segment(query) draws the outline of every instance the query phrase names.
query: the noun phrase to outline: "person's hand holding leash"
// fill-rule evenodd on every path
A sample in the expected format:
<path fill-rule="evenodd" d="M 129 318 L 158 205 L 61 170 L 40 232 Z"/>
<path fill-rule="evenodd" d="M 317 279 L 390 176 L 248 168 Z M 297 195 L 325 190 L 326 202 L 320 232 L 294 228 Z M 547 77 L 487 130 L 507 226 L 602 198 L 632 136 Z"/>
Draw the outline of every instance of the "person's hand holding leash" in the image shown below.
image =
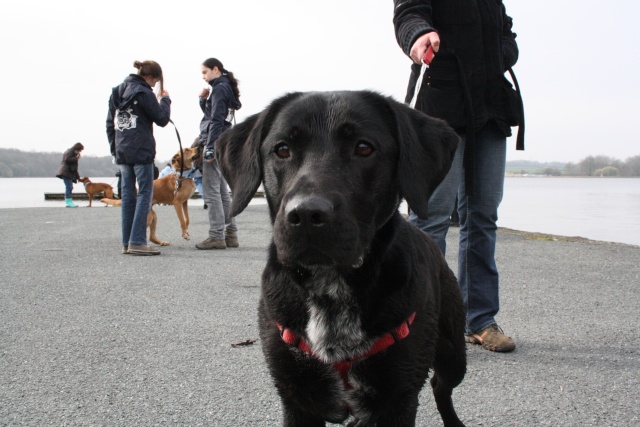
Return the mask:
<path fill-rule="evenodd" d="M 432 31 L 421 36 L 415 41 L 412 47 L 410 52 L 410 56 L 413 61 L 418 64 L 422 64 L 422 60 L 429 47 L 432 46 L 434 52 L 438 52 L 440 44 L 440 39 L 438 33 L 434 31 Z"/>
<path fill-rule="evenodd" d="M 213 150 L 206 150 L 204 154 L 204 158 L 207 163 L 209 163 L 213 161 L 215 157 L 214 152 Z"/>
<path fill-rule="evenodd" d="M 205 88 L 203 88 L 200 92 L 199 97 L 205 98 L 209 98 L 208 97 L 210 93 L 209 89 Z"/>

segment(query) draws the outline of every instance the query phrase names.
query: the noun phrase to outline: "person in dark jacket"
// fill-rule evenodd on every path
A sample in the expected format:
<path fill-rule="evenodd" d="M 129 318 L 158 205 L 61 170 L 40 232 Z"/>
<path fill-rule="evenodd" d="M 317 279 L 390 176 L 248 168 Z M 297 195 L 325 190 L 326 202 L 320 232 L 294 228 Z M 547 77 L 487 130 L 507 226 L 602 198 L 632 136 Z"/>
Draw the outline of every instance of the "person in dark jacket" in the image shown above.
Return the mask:
<path fill-rule="evenodd" d="M 106 122 L 107 134 L 111 152 L 115 163 L 119 165 L 122 179 L 122 241 L 124 254 L 149 255 L 157 255 L 161 252 L 147 245 L 146 228 L 146 220 L 151 207 L 153 188 L 156 148 L 153 132 L 153 123 L 165 127 L 170 119 L 170 100 L 168 92 L 164 89 L 162 68 L 154 61 L 135 62 L 134 67 L 138 70 L 138 74 L 132 74 L 125 78 L 124 82 L 113 88 L 109 101 L 109 108 Z M 157 97 L 151 89 L 159 82 L 159 94 Z M 138 189 L 136 193 L 136 181 Z"/>
<path fill-rule="evenodd" d="M 446 247 L 446 237 L 457 196 L 460 227 L 458 277 L 467 313 L 467 342 L 478 344 L 489 350 L 507 352 L 515 348 L 515 342 L 499 328 L 495 319 L 499 309 L 499 278 L 495 257 L 497 210 L 502 198 L 506 160 L 506 137 L 511 135 L 510 127 L 520 123 L 519 97 L 505 76 L 505 72 L 516 63 L 518 56 L 516 34 L 512 32 L 512 19 L 507 15 L 502 0 L 394 0 L 394 27 L 398 44 L 413 61 L 406 101 L 412 100 L 421 70 L 425 73 L 414 106 L 426 114 L 446 120 L 462 138 L 448 175 L 430 198 L 428 218 L 419 218 L 411 211 L 409 220 L 434 238 L 444 254 Z M 428 67 L 420 64 L 430 46 L 436 55 Z"/>
<path fill-rule="evenodd" d="M 199 249 L 225 249 L 229 247 L 238 247 L 237 227 L 235 218 L 229 216 L 232 201 L 227 183 L 221 172 L 214 155 L 214 143 L 221 134 L 232 126 L 236 110 L 240 109 L 238 82 L 231 71 L 226 70 L 221 62 L 215 58 L 209 58 L 202 63 L 201 70 L 203 78 L 212 88 L 200 91 L 199 99 L 200 105 L 204 114 L 200 126 L 200 139 L 201 151 L 205 160 L 202 167 L 202 184 L 204 203 L 208 207 L 209 225 L 209 237 L 195 246 Z"/>
<path fill-rule="evenodd" d="M 81 152 L 85 149 L 82 143 L 78 142 L 63 153 L 63 157 L 61 163 L 56 172 L 56 177 L 60 178 L 64 181 L 65 187 L 65 199 L 66 207 L 75 208 L 79 205 L 74 204 L 72 198 L 73 183 L 76 183 L 80 177 L 78 171 L 78 162 L 81 157 Z"/>

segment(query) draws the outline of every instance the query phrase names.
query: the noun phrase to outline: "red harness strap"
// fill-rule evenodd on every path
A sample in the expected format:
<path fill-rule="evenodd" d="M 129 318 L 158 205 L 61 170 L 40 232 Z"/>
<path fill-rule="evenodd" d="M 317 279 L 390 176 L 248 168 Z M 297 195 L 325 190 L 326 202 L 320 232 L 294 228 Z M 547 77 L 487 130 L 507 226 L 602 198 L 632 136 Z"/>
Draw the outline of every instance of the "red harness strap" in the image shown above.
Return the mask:
<path fill-rule="evenodd" d="M 405 321 L 392 331 L 385 334 L 374 342 L 372 346 L 367 351 L 360 355 L 333 364 L 334 368 L 338 371 L 344 383 L 346 388 L 350 388 L 348 381 L 348 373 L 353 362 L 367 358 L 377 353 L 406 338 L 410 332 L 410 327 L 415 319 L 416 313 L 414 312 Z M 278 323 L 277 324 L 280 334 L 284 342 L 305 352 L 317 358 L 310 346 L 302 337 L 298 337 L 294 332 Z"/>

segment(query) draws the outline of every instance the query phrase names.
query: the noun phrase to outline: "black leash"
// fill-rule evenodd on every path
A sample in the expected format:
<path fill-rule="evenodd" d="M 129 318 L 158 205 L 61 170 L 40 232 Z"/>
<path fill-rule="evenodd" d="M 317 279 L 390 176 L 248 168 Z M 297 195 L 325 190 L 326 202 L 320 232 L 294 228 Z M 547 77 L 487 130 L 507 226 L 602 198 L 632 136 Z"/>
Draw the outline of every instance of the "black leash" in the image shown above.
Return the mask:
<path fill-rule="evenodd" d="M 183 151 L 182 147 L 181 138 L 177 128 L 174 122 L 170 119 L 169 121 L 174 127 L 177 137 L 179 144 L 179 150 L 181 162 L 180 169 L 180 178 L 181 180 L 183 176 L 184 164 Z"/>

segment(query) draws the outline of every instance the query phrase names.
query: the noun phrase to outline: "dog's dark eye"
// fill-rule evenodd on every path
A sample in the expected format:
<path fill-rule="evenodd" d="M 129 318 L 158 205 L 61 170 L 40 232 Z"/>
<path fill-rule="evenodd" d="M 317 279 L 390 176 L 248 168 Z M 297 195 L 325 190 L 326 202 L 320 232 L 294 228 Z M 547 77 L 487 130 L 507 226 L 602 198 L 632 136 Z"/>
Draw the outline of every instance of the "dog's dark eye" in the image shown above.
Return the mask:
<path fill-rule="evenodd" d="M 281 143 L 277 145 L 276 146 L 274 152 L 280 158 L 285 159 L 290 157 L 290 153 L 288 145 L 285 143 Z"/>
<path fill-rule="evenodd" d="M 358 156 L 363 157 L 367 157 L 369 156 L 375 151 L 373 146 L 367 142 L 366 142 L 361 141 L 357 143 L 355 150 L 355 154 Z"/>

